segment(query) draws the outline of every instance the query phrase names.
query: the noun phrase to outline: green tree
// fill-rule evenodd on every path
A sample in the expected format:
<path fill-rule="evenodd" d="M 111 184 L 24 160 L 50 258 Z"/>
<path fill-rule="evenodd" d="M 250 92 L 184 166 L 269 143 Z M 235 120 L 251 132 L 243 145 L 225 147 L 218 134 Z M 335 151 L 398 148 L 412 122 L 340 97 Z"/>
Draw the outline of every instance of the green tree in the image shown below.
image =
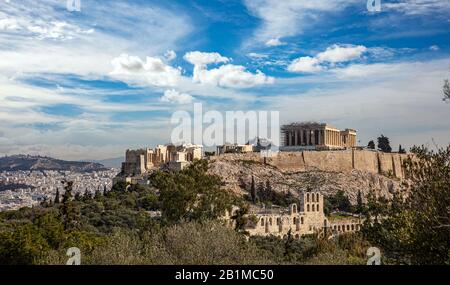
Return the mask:
<path fill-rule="evenodd" d="M 250 189 L 251 199 L 254 204 L 257 203 L 258 199 L 257 189 L 256 189 L 254 177 L 252 176 L 251 186 Z"/>
<path fill-rule="evenodd" d="M 383 152 L 390 153 L 392 151 L 392 147 L 391 149 L 389 138 L 383 135 L 382 134 L 379 138 L 378 136 L 378 149 Z"/>
<path fill-rule="evenodd" d="M 60 202 L 60 196 L 59 189 L 57 189 L 54 200 L 54 204 L 59 204 Z"/>
<path fill-rule="evenodd" d="M 82 201 L 83 199 L 82 194 L 81 196 L 81 192 L 77 192 L 74 197 L 75 201 Z"/>
<path fill-rule="evenodd" d="M 450 145 L 445 148 L 440 148 L 436 151 L 432 151 L 424 147 L 412 147 L 411 152 L 415 154 L 404 161 L 405 173 L 408 182 L 403 186 L 408 195 L 405 200 L 399 195 L 394 196 L 392 202 L 380 201 L 375 202 L 371 197 L 368 219 L 363 227 L 363 232 L 371 243 L 383 248 L 385 256 L 394 263 L 419 264 L 450 264 Z"/>
<path fill-rule="evenodd" d="M 17 265 L 27 265 L 36 264 L 38 261 L 50 248 L 47 242 L 40 232 L 37 226 L 30 223 L 25 224 L 15 224 L 13 230 L 0 232 L 0 264 Z"/>
<path fill-rule="evenodd" d="M 85 189 L 85 190 L 82 200 L 85 201 L 85 202 L 93 199 L 93 195 L 91 193 L 88 189 Z"/>
<path fill-rule="evenodd" d="M 291 229 L 290 228 L 285 239 L 284 244 L 284 256 L 288 261 L 292 260 L 292 257 L 294 253 L 294 240 Z"/>
<path fill-rule="evenodd" d="M 374 151 L 375 147 L 375 144 L 373 140 L 370 140 L 368 144 L 368 149 L 373 149 Z"/>
<path fill-rule="evenodd" d="M 64 191 L 62 202 L 63 204 L 66 203 L 72 199 L 73 181 L 67 181 L 69 182 L 63 181 L 64 187 L 65 193 Z"/>
<path fill-rule="evenodd" d="M 443 101 L 447 102 L 450 101 L 450 85 L 449 80 L 445 80 L 444 83 L 443 89 L 443 93 L 444 97 L 443 96 Z"/>
<path fill-rule="evenodd" d="M 407 151 L 403 148 L 402 147 L 400 144 L 399 147 L 398 153 L 403 154 L 407 153 L 405 152 Z"/>
<path fill-rule="evenodd" d="M 358 190 L 357 201 L 357 209 L 356 207 L 357 213 L 359 213 L 360 214 L 364 212 L 364 207 L 362 194 L 361 190 Z"/>
<path fill-rule="evenodd" d="M 65 184 L 64 188 L 65 190 L 62 201 L 61 213 L 63 218 L 64 224 L 64 226 L 66 230 L 75 228 L 78 224 L 80 219 L 80 210 L 77 206 L 76 202 L 72 200 L 73 182 L 74 181 L 67 181 L 69 182 L 64 182 Z"/>
<path fill-rule="evenodd" d="M 248 205 L 243 205 L 237 210 L 231 218 L 231 219 L 235 221 L 235 229 L 236 231 L 241 233 L 248 234 L 248 233 L 245 229 L 249 219 L 248 216 L 249 210 Z"/>
<path fill-rule="evenodd" d="M 217 176 L 208 174 L 208 162 L 205 160 L 200 160 L 195 162 L 185 169 L 178 171 L 158 171 L 150 177 L 154 187 L 160 190 L 160 199 L 163 218 L 167 221 L 171 223 L 177 222 L 181 220 L 194 220 L 211 219 L 219 217 L 225 214 L 225 210 L 230 210 L 234 200 L 232 195 L 228 192 L 221 189 L 221 179 Z"/>
<path fill-rule="evenodd" d="M 330 205 L 331 210 L 338 211 L 349 212 L 353 212 L 353 208 L 348 197 L 346 196 L 344 191 L 343 190 L 339 190 L 335 195 L 328 198 Z"/>

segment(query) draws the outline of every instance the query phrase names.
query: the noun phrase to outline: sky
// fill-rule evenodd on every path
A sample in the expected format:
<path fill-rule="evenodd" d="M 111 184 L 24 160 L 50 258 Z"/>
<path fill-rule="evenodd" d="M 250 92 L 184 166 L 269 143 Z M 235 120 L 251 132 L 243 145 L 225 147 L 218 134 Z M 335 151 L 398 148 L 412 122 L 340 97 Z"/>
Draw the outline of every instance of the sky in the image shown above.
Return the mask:
<path fill-rule="evenodd" d="M 353 128 L 358 130 L 359 145 L 363 145 L 383 134 L 389 137 L 395 151 L 400 143 L 405 149 L 414 145 L 445 146 L 450 142 L 450 105 L 442 100 L 442 86 L 445 79 L 450 77 L 450 0 L 381 0 L 381 11 L 368 11 L 366 0 L 247 0 L 113 1 L 81 0 L 80 11 L 68 9 L 66 0 L 0 0 L 0 156 L 22 153 L 46 155 L 64 159 L 84 160 L 103 159 L 123 156 L 127 148 L 149 147 L 169 142 L 172 128 L 170 118 L 176 110 L 192 111 L 194 103 L 202 103 L 204 111 L 262 110 L 279 111 L 281 123 L 300 121 L 326 122 L 338 128 Z"/>

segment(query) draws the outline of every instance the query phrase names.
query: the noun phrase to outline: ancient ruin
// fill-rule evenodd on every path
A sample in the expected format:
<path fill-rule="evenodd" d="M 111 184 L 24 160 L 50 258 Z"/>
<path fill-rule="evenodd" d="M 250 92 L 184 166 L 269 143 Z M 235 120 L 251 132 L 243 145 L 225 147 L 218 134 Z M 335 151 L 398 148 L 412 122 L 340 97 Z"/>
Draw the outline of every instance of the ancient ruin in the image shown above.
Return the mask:
<path fill-rule="evenodd" d="M 324 213 L 324 196 L 318 192 L 303 192 L 300 196 L 300 205 L 292 204 L 288 209 L 276 208 L 255 208 L 249 212 L 248 217 L 254 216 L 255 223 L 249 222 L 245 229 L 250 235 L 285 237 L 290 230 L 292 235 L 297 239 L 304 235 L 313 234 L 325 235 L 323 234 L 336 235 L 348 232 L 354 232 L 359 230 L 363 220 L 357 216 L 350 216 L 335 218 L 327 218 Z M 228 213 L 225 217 L 229 226 L 234 226 L 234 220 L 230 217 L 234 216 Z M 239 208 L 235 208 L 233 212 Z"/>
<path fill-rule="evenodd" d="M 355 129 L 350 129 L 340 130 L 326 123 L 300 122 L 302 123 L 292 123 L 281 127 L 281 140 L 283 144 L 282 150 L 290 151 L 303 150 L 322 150 L 343 149 L 352 148 L 356 146 L 357 141 L 356 137 L 357 133 Z"/>
<path fill-rule="evenodd" d="M 136 176 L 144 174 L 151 170 L 157 169 L 163 167 L 167 167 L 173 169 L 182 169 L 192 162 L 197 159 L 202 159 L 203 155 L 203 147 L 198 145 L 186 144 L 177 146 L 172 144 L 166 145 L 159 145 L 154 149 L 149 148 L 134 150 L 126 150 L 125 160 L 122 164 L 121 176 Z"/>

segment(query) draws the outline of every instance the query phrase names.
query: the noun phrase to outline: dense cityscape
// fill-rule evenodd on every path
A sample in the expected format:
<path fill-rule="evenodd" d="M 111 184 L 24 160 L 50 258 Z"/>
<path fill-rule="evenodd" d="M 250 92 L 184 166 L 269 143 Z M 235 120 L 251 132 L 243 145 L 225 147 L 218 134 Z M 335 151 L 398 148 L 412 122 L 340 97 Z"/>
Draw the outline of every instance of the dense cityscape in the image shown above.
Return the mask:
<path fill-rule="evenodd" d="M 112 186 L 112 179 L 117 175 L 118 170 L 112 168 L 108 170 L 85 172 L 43 170 L 19 171 L 6 171 L 0 172 L 0 211 L 11 210 L 15 210 L 24 207 L 29 207 L 38 204 L 46 199 L 49 200 L 54 197 L 58 188 L 62 193 L 63 185 L 61 181 L 74 181 L 74 193 L 84 193 L 87 191 L 91 193 L 98 191 L 110 190 Z"/>

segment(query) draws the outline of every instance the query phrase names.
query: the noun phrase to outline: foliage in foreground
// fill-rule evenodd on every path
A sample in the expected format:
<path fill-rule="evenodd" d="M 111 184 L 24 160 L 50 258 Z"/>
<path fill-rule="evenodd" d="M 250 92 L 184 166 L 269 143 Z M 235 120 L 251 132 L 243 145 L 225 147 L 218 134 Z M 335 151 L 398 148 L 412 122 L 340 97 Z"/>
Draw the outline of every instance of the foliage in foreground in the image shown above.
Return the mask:
<path fill-rule="evenodd" d="M 217 177 L 208 175 L 206 162 L 199 162 L 181 172 L 159 172 L 155 174 L 153 187 L 131 186 L 116 184 L 110 192 L 72 196 L 70 182 L 66 186 L 66 191 L 60 200 L 37 207 L 8 212 L 0 213 L 0 264 L 63 264 L 67 261 L 66 250 L 70 247 L 81 248 L 83 264 L 364 264 L 366 259 L 365 253 L 370 243 L 383 249 L 383 263 L 426 264 L 450 264 L 449 240 L 450 194 L 450 146 L 433 153 L 425 148 L 412 148 L 417 157 L 406 161 L 406 171 L 411 183 L 406 189 L 411 192 L 406 202 L 398 195 L 390 202 L 370 196 L 364 210 L 368 218 L 361 234 L 346 234 L 331 240 L 311 236 L 295 240 L 290 233 L 284 240 L 274 237 L 251 237 L 248 241 L 241 227 L 232 230 L 215 219 L 236 200 L 220 191 L 221 182 Z M 330 208 L 345 208 L 350 203 L 338 194 L 330 204 Z M 155 210 L 163 211 L 162 218 L 153 218 L 149 213 Z M 243 213 L 235 216 L 236 224 L 244 224 Z M 265 192 L 261 191 L 263 200 L 273 198 Z"/>
<path fill-rule="evenodd" d="M 247 242 L 243 236 L 218 222 L 211 221 L 203 222 L 189 222 L 170 226 L 158 232 L 141 232 L 120 228 L 115 229 L 106 242 L 100 244 L 91 251 L 82 252 L 82 264 L 91 264 L 110 265 L 114 264 L 129 265 L 147 264 L 152 265 L 203 265 L 214 264 L 219 265 L 248 264 L 271 264 L 268 254 L 251 243 Z M 40 259 L 37 263 L 46 264 L 63 264 L 67 259 L 64 250 L 49 251 L 46 256 Z"/>
<path fill-rule="evenodd" d="M 372 194 L 368 201 L 367 219 L 362 231 L 369 241 L 383 249 L 383 254 L 387 259 L 387 263 L 404 264 L 450 264 L 450 146 L 433 151 L 423 147 L 413 147 L 412 152 L 416 155 L 405 160 L 405 174 L 409 180 L 409 184 L 404 186 L 404 190 L 409 192 L 406 200 L 397 193 L 391 202 L 377 199 Z"/>

